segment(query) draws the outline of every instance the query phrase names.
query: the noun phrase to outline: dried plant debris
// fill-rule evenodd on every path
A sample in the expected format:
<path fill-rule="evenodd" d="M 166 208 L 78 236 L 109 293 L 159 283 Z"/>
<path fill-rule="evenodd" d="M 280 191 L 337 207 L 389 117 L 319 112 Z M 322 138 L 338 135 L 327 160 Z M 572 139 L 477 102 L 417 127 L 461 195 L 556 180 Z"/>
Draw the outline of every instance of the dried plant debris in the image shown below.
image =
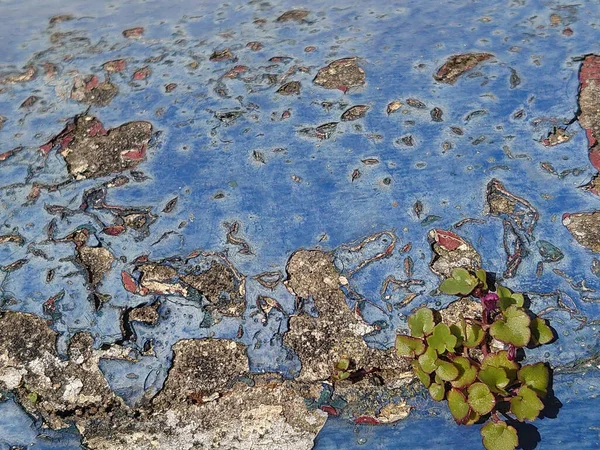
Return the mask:
<path fill-rule="evenodd" d="M 354 57 L 350 57 L 336 60 L 319 70 L 313 81 L 316 84 L 328 89 L 338 89 L 344 92 L 351 88 L 361 86 L 365 84 L 366 79 L 364 70 L 358 64 L 358 58 Z"/>
<path fill-rule="evenodd" d="M 487 53 L 468 53 L 466 54 L 460 54 L 451 56 L 438 70 L 434 77 L 435 80 L 443 83 L 454 84 L 459 77 L 482 62 L 494 57 L 494 55 Z"/>
<path fill-rule="evenodd" d="M 579 244 L 588 249 L 596 253 L 600 253 L 600 211 L 596 211 L 592 212 L 584 212 L 571 214 L 567 213 L 563 215 L 562 222 L 563 224 Z"/>
<path fill-rule="evenodd" d="M 152 125 L 148 122 L 139 121 L 127 123 L 114 129 L 106 130 L 100 121 L 94 117 L 85 115 L 79 115 L 74 118 L 58 135 L 39 149 L 44 154 L 48 154 L 54 147 L 66 161 L 69 173 L 77 180 L 100 177 L 113 173 L 133 169 L 146 158 L 146 150 L 152 136 Z"/>

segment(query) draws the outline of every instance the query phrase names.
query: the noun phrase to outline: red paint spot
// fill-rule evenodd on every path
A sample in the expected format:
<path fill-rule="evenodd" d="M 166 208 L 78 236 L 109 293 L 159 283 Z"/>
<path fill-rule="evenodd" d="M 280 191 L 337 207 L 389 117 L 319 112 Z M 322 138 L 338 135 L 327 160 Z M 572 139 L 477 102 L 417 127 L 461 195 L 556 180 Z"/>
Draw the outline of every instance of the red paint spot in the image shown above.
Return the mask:
<path fill-rule="evenodd" d="M 573 30 L 569 27 L 566 27 L 562 32 L 563 35 L 567 36 L 571 36 L 573 34 Z"/>
<path fill-rule="evenodd" d="M 122 283 L 124 287 L 128 292 L 137 293 L 138 289 L 138 286 L 136 282 L 132 276 L 127 272 L 126 271 L 122 271 L 121 273 Z"/>
<path fill-rule="evenodd" d="M 437 243 L 445 249 L 449 251 L 455 250 L 463 244 L 464 240 L 459 236 L 452 232 L 440 229 L 436 229 L 434 232 L 434 238 Z"/>
<path fill-rule="evenodd" d="M 342 91 L 344 94 L 348 91 L 348 87 L 346 86 L 340 85 L 342 86 L 338 86 L 337 89 Z"/>
<path fill-rule="evenodd" d="M 150 68 L 146 66 L 134 72 L 133 77 L 134 80 L 142 80 L 147 78 L 150 76 L 151 72 Z"/>
<path fill-rule="evenodd" d="M 53 147 L 52 141 L 43 145 L 39 148 L 39 151 L 45 156 L 50 152 Z"/>
<path fill-rule="evenodd" d="M 145 158 L 146 148 L 145 144 L 139 149 L 135 150 L 131 150 L 121 153 L 121 156 L 125 159 L 133 161 L 137 161 L 141 160 Z"/>
<path fill-rule="evenodd" d="M 354 419 L 354 423 L 359 424 L 377 425 L 381 423 L 379 420 L 373 417 L 369 416 L 360 416 Z"/>
<path fill-rule="evenodd" d="M 261 42 L 254 41 L 252 42 L 247 43 L 246 47 L 250 48 L 253 51 L 257 51 L 263 48 L 263 46 Z"/>
<path fill-rule="evenodd" d="M 135 264 L 145 262 L 149 261 L 148 260 L 148 255 L 141 255 L 134 259 L 133 263 Z"/>
<path fill-rule="evenodd" d="M 173 91 L 177 86 L 177 84 L 175 83 L 170 83 L 165 86 L 165 91 L 168 93 Z"/>
<path fill-rule="evenodd" d="M 124 59 L 116 59 L 118 60 L 114 60 L 104 63 L 103 66 L 104 69 L 109 72 L 120 72 L 126 69 L 126 60 Z"/>
<path fill-rule="evenodd" d="M 564 213 L 562 217 L 562 221 L 563 221 L 570 217 L 571 215 L 571 213 Z"/>
<path fill-rule="evenodd" d="M 137 38 L 142 36 L 144 32 L 144 28 L 142 27 L 137 27 L 129 29 L 123 31 L 123 36 L 127 38 Z"/>
<path fill-rule="evenodd" d="M 317 48 L 314 46 L 308 46 L 304 48 L 304 51 L 307 52 L 314 52 Z"/>
<path fill-rule="evenodd" d="M 119 235 L 125 231 L 127 229 L 123 226 L 119 225 L 115 226 L 104 227 L 103 231 L 104 233 L 111 236 L 115 236 Z"/>
<path fill-rule="evenodd" d="M 595 168 L 600 171 L 600 150 L 599 146 L 595 145 L 589 150 L 588 156 L 590 161 L 594 168 Z"/>
<path fill-rule="evenodd" d="M 92 125 L 88 130 L 88 135 L 92 137 L 99 135 L 106 136 L 107 132 L 100 121 L 95 120 Z"/>
<path fill-rule="evenodd" d="M 329 405 L 323 405 L 319 408 L 332 416 L 338 416 L 339 413 L 338 412 L 335 408 Z"/>
<path fill-rule="evenodd" d="M 283 120 L 287 119 L 291 117 L 291 113 L 290 110 L 286 110 L 282 113 L 281 118 L 281 120 Z"/>
<path fill-rule="evenodd" d="M 91 76 L 85 79 L 85 88 L 83 88 L 87 91 L 90 91 L 99 85 L 99 80 L 97 76 L 95 75 L 91 75 Z"/>

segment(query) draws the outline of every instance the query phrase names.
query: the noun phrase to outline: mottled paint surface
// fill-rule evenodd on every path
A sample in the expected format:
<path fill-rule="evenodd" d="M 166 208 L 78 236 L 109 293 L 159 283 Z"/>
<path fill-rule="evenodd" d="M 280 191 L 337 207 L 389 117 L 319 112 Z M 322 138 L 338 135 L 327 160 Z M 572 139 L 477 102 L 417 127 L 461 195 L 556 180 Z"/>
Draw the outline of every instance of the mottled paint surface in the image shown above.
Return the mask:
<path fill-rule="evenodd" d="M 334 251 L 338 268 L 349 280 L 348 303 L 381 329 L 367 338 L 371 346 L 391 347 L 396 331 L 406 329 L 406 314 L 423 303 L 437 308 L 450 302 L 450 297 L 430 295 L 440 280 L 429 269 L 431 252 L 426 233 L 432 228 L 451 229 L 476 247 L 487 270 L 502 275 L 508 262 L 503 240 L 520 239 L 525 247 L 514 277 L 503 281 L 509 288 L 530 293 L 533 311 L 544 312 L 560 336 L 554 344 L 529 352 L 527 362 L 543 360 L 555 367 L 575 365 L 555 377 L 555 393 L 564 405 L 557 418 L 540 420 L 541 448 L 597 448 L 600 444 L 597 409 L 600 383 L 597 367 L 577 363 L 598 355 L 600 316 L 600 280 L 593 253 L 579 245 L 561 222 L 563 214 L 597 210 L 599 198 L 581 187 L 597 173 L 588 158 L 588 138 L 575 119 L 582 56 L 597 52 L 599 4 L 543 1 L 469 2 L 325 2 L 301 5 L 294 2 L 92 2 L 87 0 L 34 2 L 0 1 L 0 80 L 0 235 L 17 234 L 25 241 L 0 244 L 1 308 L 42 315 L 61 335 L 58 349 L 64 352 L 70 336 L 81 330 L 93 332 L 97 346 L 121 340 L 120 312 L 152 300 L 124 289 L 122 275 L 141 254 L 153 260 L 188 255 L 196 250 L 222 253 L 246 278 L 247 307 L 242 317 L 211 317 L 195 303 L 174 295 L 162 295 L 158 325 L 133 324 L 137 340 L 128 344 L 136 348 L 153 339 L 156 356 L 145 356 L 137 363 L 105 359 L 101 367 L 112 388 L 132 405 L 146 391 L 160 390 L 172 358 L 171 346 L 180 339 L 213 336 L 237 339 L 248 346 L 252 371 L 278 371 L 292 378 L 299 370 L 299 360 L 280 343 L 295 301 L 280 283 L 273 291 L 252 278 L 264 272 L 284 271 L 287 258 L 298 248 L 319 248 Z M 142 233 L 112 229 L 114 212 L 64 213 L 81 207 L 83 193 L 110 181 L 116 175 L 72 181 L 59 148 L 39 149 L 59 134 L 72 117 L 87 112 L 109 130 L 133 121 L 150 122 L 154 135 L 141 157 L 127 184 L 108 188 L 105 199 L 109 205 L 142 210 L 156 218 Z M 345 448 L 472 448 L 481 439 L 476 429 L 455 426 L 444 406 L 415 397 L 416 412 L 395 426 L 364 427 L 330 419 L 316 442 L 316 449 Z M 36 448 L 77 448 L 77 433 L 43 431 L 10 400 L 0 403 L 0 449 L 22 444 Z M 64 237 L 83 226 L 90 232 L 90 245 L 101 243 L 116 259 L 96 289 L 106 300 L 100 309 L 89 299 L 92 289 L 75 258 L 73 243 L 48 242 L 48 226 L 54 218 L 56 237 Z M 535 229 L 507 234 L 502 218 L 486 213 L 487 185 L 495 177 L 508 192 L 530 204 L 539 215 Z M 333 61 L 354 56 L 366 75 L 362 86 L 329 90 L 312 82 L 319 69 Z M 449 85 L 435 80 L 434 73 L 454 54 L 473 52 L 494 54 Z M 119 92 L 107 102 L 89 105 L 71 91 L 79 78 L 91 90 L 96 80 L 117 86 Z M 282 309 L 272 309 L 265 324 L 256 301 L 261 295 L 276 298 Z M 301 21 L 275 21 L 282 13 L 301 6 L 311 12 Z M 563 127 L 571 138 L 545 142 L 554 127 Z M 381 291 L 387 277 L 411 283 Z M 26 73 L 29 66 L 36 68 L 31 81 L 7 82 Z M 382 233 L 355 252 L 352 246 L 377 233 Z M 51 16 L 70 14 L 73 20 L 49 22 Z M 226 235 L 236 221 L 239 229 L 233 240 Z M 289 81 L 299 81 L 284 93 L 276 91 Z M 46 302 L 59 297 L 50 315 Z M 394 100 L 402 105 L 388 114 Z"/>

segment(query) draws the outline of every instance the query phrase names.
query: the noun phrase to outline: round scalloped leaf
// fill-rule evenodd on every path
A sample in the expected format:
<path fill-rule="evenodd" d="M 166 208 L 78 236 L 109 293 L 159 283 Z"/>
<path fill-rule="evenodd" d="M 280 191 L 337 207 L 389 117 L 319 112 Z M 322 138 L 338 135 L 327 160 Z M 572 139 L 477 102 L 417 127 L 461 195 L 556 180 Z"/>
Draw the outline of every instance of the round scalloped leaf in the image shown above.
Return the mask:
<path fill-rule="evenodd" d="M 435 325 L 434 318 L 432 310 L 426 307 L 420 308 L 413 314 L 408 318 L 408 325 L 411 331 L 411 335 L 415 337 L 423 337 L 430 334 L 433 330 Z"/>
<path fill-rule="evenodd" d="M 466 338 L 463 344 L 466 347 L 470 348 L 474 348 L 480 345 L 483 340 L 485 336 L 485 332 L 483 331 L 482 327 L 477 324 L 466 324 L 465 328 L 466 334 Z"/>
<path fill-rule="evenodd" d="M 483 445 L 488 450 L 514 450 L 518 444 L 518 438 L 516 429 L 514 427 L 510 426 L 503 422 L 489 422 L 483 426 L 480 431 L 483 439 Z"/>
<path fill-rule="evenodd" d="M 522 386 L 518 391 L 516 396 L 512 398 L 510 402 L 511 408 L 511 412 L 516 416 L 519 421 L 527 420 L 532 421 L 536 418 L 544 407 L 542 402 L 534 390 L 526 386 Z"/>
<path fill-rule="evenodd" d="M 462 294 L 463 295 L 469 295 L 478 284 L 477 278 L 470 274 L 467 270 L 461 268 L 457 268 L 452 271 L 452 277 L 445 280 L 440 284 L 439 290 L 444 293 L 452 295 Z"/>
<path fill-rule="evenodd" d="M 495 399 L 489 388 L 483 383 L 477 382 L 468 387 L 468 402 L 471 408 L 477 413 L 481 415 L 489 413 L 493 408 L 495 404 Z"/>
<path fill-rule="evenodd" d="M 424 372 L 430 374 L 436 370 L 437 366 L 437 360 L 438 362 L 437 354 L 434 348 L 428 347 L 426 351 L 421 355 L 419 356 L 418 361 L 421 368 Z"/>
<path fill-rule="evenodd" d="M 495 339 L 508 344 L 512 344 L 517 347 L 523 347 L 527 345 L 531 337 L 531 331 L 529 327 L 531 320 L 527 313 L 513 305 L 509 307 L 503 312 L 502 317 L 496 320 L 490 327 L 490 333 Z"/>
<path fill-rule="evenodd" d="M 423 354 L 425 351 L 425 346 L 424 342 L 420 339 L 404 335 L 397 335 L 395 345 L 398 356 L 403 357 L 410 357 L 414 358 L 419 355 Z"/>
<path fill-rule="evenodd" d="M 441 360 L 437 361 L 438 366 L 436 370 L 436 374 L 444 381 L 451 381 L 456 379 L 459 375 L 459 371 L 457 367 L 452 363 L 447 361 Z"/>
<path fill-rule="evenodd" d="M 537 317 L 532 320 L 530 325 L 531 333 L 531 344 L 535 346 L 542 345 L 546 344 L 550 342 L 554 339 L 554 334 L 552 330 L 544 319 Z"/>
<path fill-rule="evenodd" d="M 333 379 L 337 381 L 341 381 L 346 379 L 350 376 L 350 372 L 344 371 L 335 371 L 333 375 Z"/>
<path fill-rule="evenodd" d="M 447 350 L 453 352 L 455 347 L 457 343 L 457 338 L 451 332 L 448 326 L 443 323 L 438 323 L 433 330 L 432 335 L 427 338 L 427 344 L 431 347 L 435 348 L 438 354 L 442 354 Z"/>
<path fill-rule="evenodd" d="M 481 369 L 484 369 L 488 367 L 492 367 L 501 368 L 505 370 L 507 376 L 511 382 L 517 379 L 517 372 L 519 365 L 514 361 L 508 360 L 508 352 L 505 350 L 503 350 L 498 352 L 489 354 L 485 357 L 481 363 Z"/>
<path fill-rule="evenodd" d="M 436 383 L 432 383 L 429 388 L 429 392 L 433 400 L 437 401 L 441 401 L 444 399 L 445 395 L 445 387 L 441 384 Z"/>
<path fill-rule="evenodd" d="M 539 362 L 532 365 L 528 365 L 521 368 L 518 373 L 518 378 L 521 382 L 524 385 L 535 391 L 537 395 L 543 398 L 547 395 L 547 391 L 550 377 L 550 371 L 546 364 Z"/>
<path fill-rule="evenodd" d="M 509 380 L 504 369 L 491 366 L 489 366 L 484 369 L 480 370 L 477 376 L 480 380 L 488 386 L 492 392 L 506 394 L 506 391 L 503 389 L 509 384 Z"/>
<path fill-rule="evenodd" d="M 447 395 L 448 406 L 451 413 L 457 423 L 462 423 L 466 421 L 469 417 L 470 407 L 465 396 L 464 396 L 462 392 L 456 389 L 451 389 Z"/>
<path fill-rule="evenodd" d="M 458 388 L 463 388 L 467 386 L 472 384 L 475 380 L 477 376 L 477 368 L 471 364 L 467 358 L 463 357 L 457 357 L 452 360 L 454 364 L 457 368 L 459 373 L 457 378 L 451 382 L 452 386 Z"/>
<path fill-rule="evenodd" d="M 431 384 L 431 376 L 423 371 L 419 364 L 415 359 L 411 362 L 413 369 L 413 370 L 416 375 L 426 388 L 428 388 Z"/>

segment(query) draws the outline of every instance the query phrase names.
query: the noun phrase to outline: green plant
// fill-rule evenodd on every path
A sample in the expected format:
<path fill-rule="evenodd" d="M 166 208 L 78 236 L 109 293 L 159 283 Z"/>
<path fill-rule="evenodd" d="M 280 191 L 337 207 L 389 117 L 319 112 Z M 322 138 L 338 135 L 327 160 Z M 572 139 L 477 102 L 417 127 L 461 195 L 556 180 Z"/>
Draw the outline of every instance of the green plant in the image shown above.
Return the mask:
<path fill-rule="evenodd" d="M 522 294 L 513 292 L 497 284 L 493 292 L 487 284 L 488 274 L 481 269 L 474 273 L 459 268 L 452 271 L 452 276 L 442 282 L 439 289 L 446 294 L 477 297 L 481 304 L 481 317 L 465 317 L 461 314 L 455 323 L 444 323 L 439 313 L 423 306 L 408 318 L 410 336 L 400 334 L 396 338 L 396 350 L 399 356 L 412 358 L 412 366 L 416 375 L 428 390 L 432 398 L 437 401 L 447 400 L 449 409 L 457 424 L 469 425 L 489 421 L 480 429 L 484 447 L 489 450 L 511 450 L 518 446 L 518 438 L 516 429 L 500 419 L 500 414 L 509 421 L 531 421 L 538 417 L 544 406 L 542 400 L 547 396 L 550 378 L 550 368 L 543 363 L 522 366 L 516 359 L 516 350 L 546 344 L 553 340 L 555 334 L 545 320 L 536 316 L 524 307 L 525 300 Z"/>

